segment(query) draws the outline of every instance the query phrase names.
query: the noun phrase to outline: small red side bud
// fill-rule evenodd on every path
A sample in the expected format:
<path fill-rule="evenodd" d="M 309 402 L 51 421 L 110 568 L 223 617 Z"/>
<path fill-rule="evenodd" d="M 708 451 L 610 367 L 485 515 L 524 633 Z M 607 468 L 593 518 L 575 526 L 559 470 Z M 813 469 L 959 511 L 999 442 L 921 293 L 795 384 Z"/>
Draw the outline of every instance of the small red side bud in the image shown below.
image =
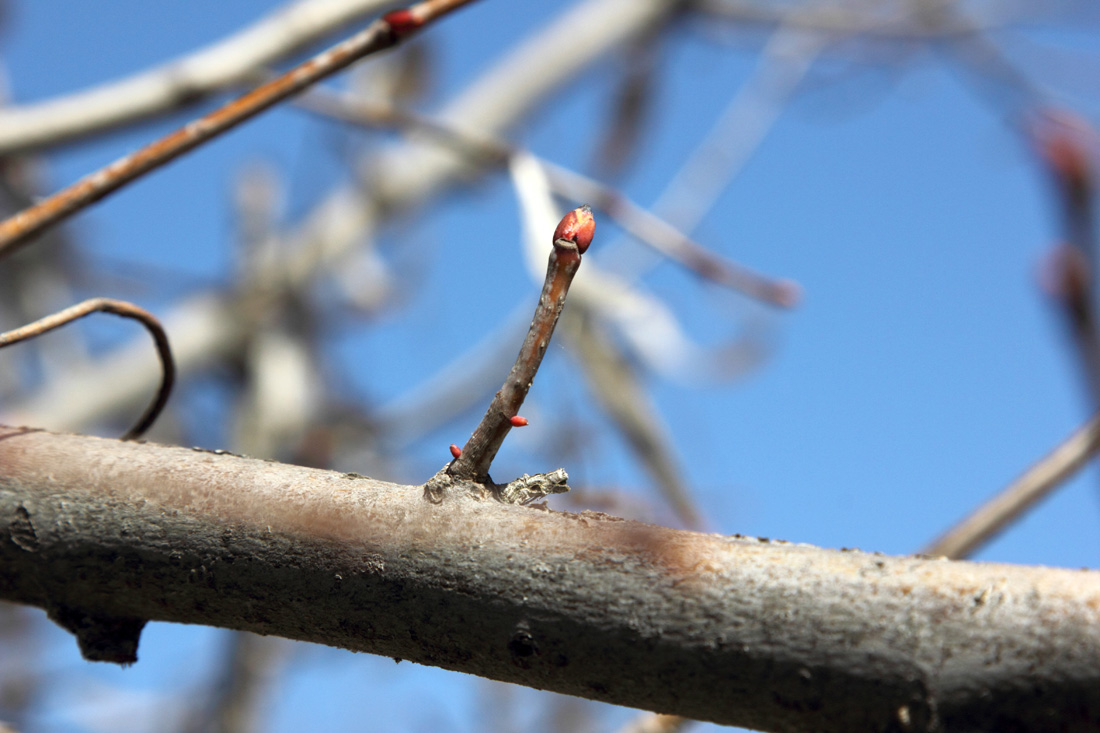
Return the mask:
<path fill-rule="evenodd" d="M 516 415 L 517 416 L 512 416 L 509 420 L 513 427 L 520 427 L 527 426 L 529 423 L 528 419 L 524 417 Z"/>
<path fill-rule="evenodd" d="M 389 24 L 391 31 L 397 39 L 401 39 L 410 35 L 423 26 L 423 20 L 415 15 L 409 9 L 402 9 L 389 12 L 382 17 L 382 20 Z"/>
<path fill-rule="evenodd" d="M 462 449 L 455 444 L 451 444 L 449 447 L 450 452 L 453 458 L 458 459 L 462 454 Z"/>
<path fill-rule="evenodd" d="M 594 236 L 595 222 L 590 205 L 586 204 L 566 214 L 559 223 L 554 233 L 553 241 L 564 240 L 575 242 L 579 253 L 583 254 L 589 246 Z"/>

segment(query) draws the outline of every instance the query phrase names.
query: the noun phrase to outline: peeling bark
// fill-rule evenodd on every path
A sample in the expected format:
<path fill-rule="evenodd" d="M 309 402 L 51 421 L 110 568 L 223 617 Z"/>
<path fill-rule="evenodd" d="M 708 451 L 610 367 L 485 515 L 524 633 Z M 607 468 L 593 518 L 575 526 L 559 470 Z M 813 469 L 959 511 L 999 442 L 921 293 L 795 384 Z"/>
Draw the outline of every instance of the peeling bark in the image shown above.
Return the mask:
<path fill-rule="evenodd" d="M 422 488 L 202 451 L 0 427 L 0 598 L 41 607 L 76 634 L 87 657 L 130 662 L 143 623 L 156 620 L 227 627 L 363 651 L 613 703 L 765 730 L 1095 730 L 1100 724 L 1100 573 L 834 551 L 781 542 L 678 531 L 592 513 L 570 514 L 451 494 L 438 506 L 424 499 Z"/>

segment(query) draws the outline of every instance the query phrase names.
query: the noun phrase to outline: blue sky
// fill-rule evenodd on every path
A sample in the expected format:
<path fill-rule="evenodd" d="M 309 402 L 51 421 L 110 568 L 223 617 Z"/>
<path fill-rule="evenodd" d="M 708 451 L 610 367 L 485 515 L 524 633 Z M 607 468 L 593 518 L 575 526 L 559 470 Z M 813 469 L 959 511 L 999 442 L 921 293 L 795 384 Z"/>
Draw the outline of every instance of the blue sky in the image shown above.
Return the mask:
<path fill-rule="evenodd" d="M 1056 310 L 1037 287 L 1038 267 L 1060 232 L 1049 184 L 1003 105 L 995 105 L 946 53 L 923 49 L 903 53 L 895 43 L 876 66 L 837 54 L 804 86 L 693 234 L 700 243 L 759 271 L 799 281 L 805 298 L 793 312 L 775 312 L 700 283 L 672 264 L 659 264 L 642 283 L 674 309 L 685 331 L 701 341 L 720 341 L 754 318 L 767 324 L 772 350 L 760 367 L 725 384 L 685 385 L 651 375 L 648 380 L 710 530 L 896 553 L 914 551 L 998 489 L 1069 434 L 1089 414 L 1080 375 Z M 518 207 L 508 177 L 497 174 L 391 225 L 384 234 L 387 257 L 415 266 L 419 279 L 408 303 L 379 322 L 342 330 L 332 341 L 353 380 L 352 400 L 384 405 L 442 367 L 522 303 L 534 304 L 538 286 L 523 271 Z M 340 128 L 289 110 L 275 110 L 119 194 L 71 223 L 85 254 L 108 273 L 138 264 L 174 274 L 122 296 L 164 310 L 184 292 L 229 281 L 231 213 L 226 197 L 242 167 L 262 159 L 286 178 L 289 224 L 343 176 L 348 139 Z M 276 7 L 276 2 L 196 0 L 81 2 L 16 2 L 0 40 L 12 96 L 21 102 L 57 95 L 139 70 L 219 38 Z M 717 23 L 686 22 L 662 44 L 654 110 L 620 187 L 637 202 L 649 206 L 687 158 L 757 63 L 762 34 L 731 37 Z M 270 713 L 276 731 L 329 714 L 338 729 L 371 730 L 342 695 L 390 708 L 394 729 L 415 730 L 437 724 L 470 731 L 484 685 L 468 678 L 384 660 L 298 646 L 286 694 Z M 1094 567 L 1100 542 L 1100 477 L 1091 467 L 979 554 L 979 560 Z M 484 0 L 428 31 L 438 78 L 423 108 L 430 111 L 555 11 L 548 4 Z M 566 469 L 586 486 L 615 488 L 659 505 L 656 492 L 574 379 L 576 367 L 554 347 L 532 394 L 534 409 L 563 424 L 580 415 L 601 457 Z M 622 69 L 612 60 L 593 69 L 514 136 L 545 158 L 601 177 L 589 164 Z M 76 660 L 75 645 L 55 631 L 58 665 L 79 680 L 141 688 L 176 674 L 178 660 L 199 671 L 217 655 L 219 632 L 154 625 L 145 635 L 139 665 L 126 671 L 90 666 Z M 1052 59 L 1078 59 L 1097 28 L 1051 31 L 1040 25 L 998 40 L 1052 89 L 1052 99 L 1095 119 L 1099 95 Z M 186 121 L 181 116 L 60 150 L 49 157 L 48 187 L 56 189 Z M 481 414 L 478 410 L 433 435 L 411 453 L 409 482 L 423 480 L 446 460 L 446 444 L 463 442 Z M 495 239 L 478 259 L 458 255 L 452 234 L 494 221 Z M 602 216 L 590 261 L 610 268 L 619 234 Z M 500 464 L 530 473 L 556 466 L 528 465 L 522 440 L 502 451 Z M 58 711 L 43 721 L 43 730 L 76 730 L 59 692 Z M 438 708 L 419 704 L 425 685 L 440 692 Z M 218 442 L 217 430 L 198 439 Z"/>

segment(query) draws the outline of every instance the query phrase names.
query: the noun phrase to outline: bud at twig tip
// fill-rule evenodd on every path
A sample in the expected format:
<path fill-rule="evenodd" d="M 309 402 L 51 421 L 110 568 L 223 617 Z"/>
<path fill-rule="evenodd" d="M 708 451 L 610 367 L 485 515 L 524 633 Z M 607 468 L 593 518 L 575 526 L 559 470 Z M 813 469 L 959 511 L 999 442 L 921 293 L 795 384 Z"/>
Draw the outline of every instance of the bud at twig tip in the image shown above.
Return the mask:
<path fill-rule="evenodd" d="M 554 233 L 553 242 L 564 240 L 574 242 L 577 246 L 578 252 L 582 254 L 587 250 L 594 236 L 595 222 L 590 205 L 586 204 L 566 214 L 559 223 Z"/>

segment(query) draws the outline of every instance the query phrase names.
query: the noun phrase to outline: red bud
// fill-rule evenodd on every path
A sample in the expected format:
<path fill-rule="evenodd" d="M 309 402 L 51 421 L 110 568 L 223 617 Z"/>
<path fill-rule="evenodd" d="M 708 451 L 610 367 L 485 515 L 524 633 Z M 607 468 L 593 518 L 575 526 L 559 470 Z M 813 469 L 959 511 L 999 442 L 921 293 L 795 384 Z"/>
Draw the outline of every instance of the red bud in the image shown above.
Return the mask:
<path fill-rule="evenodd" d="M 448 447 L 453 458 L 458 459 L 462 455 L 462 451 L 456 444 L 452 444 Z"/>
<path fill-rule="evenodd" d="M 590 206 L 586 204 L 566 214 L 559 223 L 554 233 L 553 241 L 564 240 L 576 243 L 578 251 L 582 254 L 587 250 L 594 236 L 595 222 Z"/>
<path fill-rule="evenodd" d="M 410 10 L 406 9 L 391 11 L 383 16 L 382 20 L 389 24 L 391 31 L 397 39 L 401 39 L 411 34 L 420 28 L 424 22 L 422 18 L 413 14 Z"/>
<path fill-rule="evenodd" d="M 513 427 L 520 427 L 525 426 L 529 424 L 527 418 L 520 416 L 516 415 L 511 417 L 509 421 Z"/>

